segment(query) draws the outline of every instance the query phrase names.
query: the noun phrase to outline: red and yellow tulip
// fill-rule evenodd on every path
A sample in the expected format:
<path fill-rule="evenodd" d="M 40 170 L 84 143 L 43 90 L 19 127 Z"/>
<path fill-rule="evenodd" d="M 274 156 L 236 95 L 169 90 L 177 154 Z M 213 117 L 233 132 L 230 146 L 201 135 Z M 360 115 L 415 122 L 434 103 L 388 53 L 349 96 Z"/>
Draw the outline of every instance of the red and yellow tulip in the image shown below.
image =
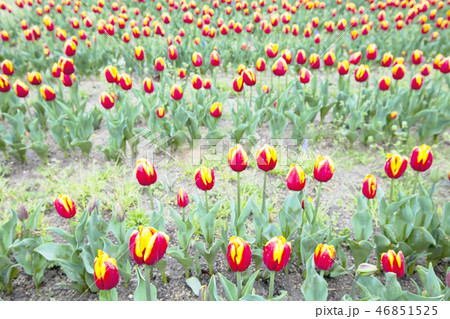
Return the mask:
<path fill-rule="evenodd" d="M 232 271 L 237 272 L 242 272 L 246 270 L 250 266 L 252 254 L 249 244 L 241 238 L 233 235 L 230 239 L 227 251 L 227 260 L 230 267 Z"/>
<path fill-rule="evenodd" d="M 266 144 L 261 147 L 261 149 L 257 151 L 256 155 L 256 159 L 258 167 L 262 170 L 266 172 L 270 171 L 274 169 L 277 163 L 277 155 L 275 149 L 271 146 L 270 146 Z"/>
<path fill-rule="evenodd" d="M 211 190 L 213 188 L 215 180 L 214 171 L 212 168 L 208 168 L 204 166 L 196 170 L 195 176 L 194 176 L 197 187 L 202 190 L 205 191 Z"/>
<path fill-rule="evenodd" d="M 231 169 L 236 172 L 240 172 L 246 169 L 248 164 L 248 156 L 244 148 L 239 144 L 229 150 L 228 157 L 228 162 Z"/>
<path fill-rule="evenodd" d="M 385 164 L 385 171 L 388 177 L 392 179 L 397 179 L 401 177 L 405 171 L 407 167 L 408 161 L 407 159 L 397 154 L 393 154 L 389 153 L 388 155 L 387 153 L 387 160 Z"/>
<path fill-rule="evenodd" d="M 404 257 L 402 251 L 395 253 L 395 251 L 391 250 L 387 252 L 382 254 L 381 257 L 381 263 L 385 272 L 391 272 L 396 274 L 398 278 L 402 277 L 404 275 L 405 271 L 405 262 Z"/>
<path fill-rule="evenodd" d="M 287 186 L 289 190 L 296 191 L 302 191 L 305 185 L 305 173 L 302 168 L 298 165 L 294 164 L 292 164 L 287 175 L 286 180 Z"/>
<path fill-rule="evenodd" d="M 64 218 L 68 219 L 74 217 L 76 213 L 76 206 L 72 199 L 67 195 L 65 194 L 61 194 L 55 199 L 54 204 L 56 210 L 59 215 Z"/>
<path fill-rule="evenodd" d="M 94 263 L 94 277 L 97 288 L 101 290 L 110 290 L 116 287 L 119 282 L 120 278 L 119 273 L 117 266 L 116 260 L 112 258 L 106 253 L 98 249 L 98 257 L 95 258 Z"/>
<path fill-rule="evenodd" d="M 133 259 L 138 265 L 144 264 L 151 266 L 155 264 L 162 259 L 167 249 L 169 240 L 169 236 L 163 232 L 161 232 L 151 227 L 144 227 L 140 226 L 138 230 L 134 230 L 130 238 L 129 244 L 129 248 L 130 254 Z"/>
<path fill-rule="evenodd" d="M 332 245 L 322 244 L 318 244 L 315 251 L 314 256 L 314 262 L 317 268 L 324 271 L 327 271 L 331 269 L 335 261 L 336 252 L 334 246 Z"/>
<path fill-rule="evenodd" d="M 329 157 L 325 156 L 318 156 L 315 162 L 314 169 L 314 177 L 317 181 L 322 182 L 327 182 L 333 177 L 334 171 L 334 165 L 332 161 Z"/>
<path fill-rule="evenodd" d="M 365 197 L 369 199 L 371 199 L 375 197 L 377 192 L 377 188 L 378 182 L 377 178 L 372 175 L 368 174 L 364 179 L 362 187 L 362 192 Z"/>
<path fill-rule="evenodd" d="M 284 269 L 288 263 L 290 258 L 291 250 L 291 244 L 282 236 L 272 238 L 269 242 L 267 242 L 264 248 L 263 257 L 263 261 L 269 271 L 280 271 Z"/>
<path fill-rule="evenodd" d="M 415 171 L 422 172 L 428 170 L 432 164 L 433 160 L 433 155 L 431 151 L 431 147 L 425 144 L 420 145 L 422 146 L 416 146 L 413 150 L 413 151 L 411 155 L 410 164 L 411 168 L 415 170 Z"/>

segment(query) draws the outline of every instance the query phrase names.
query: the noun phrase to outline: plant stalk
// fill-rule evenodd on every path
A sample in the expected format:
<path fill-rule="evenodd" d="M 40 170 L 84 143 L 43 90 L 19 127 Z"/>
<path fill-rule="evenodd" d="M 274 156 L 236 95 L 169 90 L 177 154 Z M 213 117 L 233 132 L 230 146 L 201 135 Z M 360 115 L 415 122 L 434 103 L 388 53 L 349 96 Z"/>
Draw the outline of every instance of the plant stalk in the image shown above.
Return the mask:
<path fill-rule="evenodd" d="M 275 271 L 271 271 L 270 277 L 269 292 L 269 298 L 268 298 L 269 300 L 273 298 L 274 286 Z"/>

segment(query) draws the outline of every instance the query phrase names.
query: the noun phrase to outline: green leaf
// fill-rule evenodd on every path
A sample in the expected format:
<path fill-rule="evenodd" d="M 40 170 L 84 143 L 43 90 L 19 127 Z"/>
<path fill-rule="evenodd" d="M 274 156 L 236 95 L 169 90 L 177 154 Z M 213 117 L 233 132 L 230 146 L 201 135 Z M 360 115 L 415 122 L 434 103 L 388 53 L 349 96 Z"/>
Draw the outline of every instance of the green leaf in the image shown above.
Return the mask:
<path fill-rule="evenodd" d="M 138 267 L 137 265 L 135 268 L 138 284 L 135 291 L 134 292 L 134 301 L 147 301 L 146 288 L 146 284 L 144 279 Z M 157 292 L 156 287 L 152 284 L 150 282 L 151 296 L 151 301 L 155 301 L 157 297 Z M 144 266 L 147 267 L 149 266 Z"/>
<path fill-rule="evenodd" d="M 186 284 L 192 289 L 193 293 L 197 296 L 199 296 L 199 293 L 202 285 L 201 284 L 198 278 L 194 277 L 189 277 L 191 278 L 186 279 Z"/>
<path fill-rule="evenodd" d="M 253 291 L 254 282 L 259 274 L 260 271 L 258 269 L 256 272 L 251 275 L 244 287 L 242 291 L 242 296 L 251 295 Z"/>
<path fill-rule="evenodd" d="M 258 295 L 247 295 L 243 296 L 240 300 L 241 301 L 264 301 L 266 300 L 262 297 Z"/>
<path fill-rule="evenodd" d="M 313 255 L 312 254 L 307 263 L 307 277 L 302 286 L 301 287 L 302 294 L 304 295 L 306 301 L 326 301 L 328 294 L 328 285 L 324 278 L 317 274 L 314 267 Z"/>
<path fill-rule="evenodd" d="M 231 301 L 238 301 L 238 289 L 235 284 L 230 281 L 221 274 L 219 273 L 218 275 L 222 283 L 222 285 L 224 289 L 228 300 Z"/>

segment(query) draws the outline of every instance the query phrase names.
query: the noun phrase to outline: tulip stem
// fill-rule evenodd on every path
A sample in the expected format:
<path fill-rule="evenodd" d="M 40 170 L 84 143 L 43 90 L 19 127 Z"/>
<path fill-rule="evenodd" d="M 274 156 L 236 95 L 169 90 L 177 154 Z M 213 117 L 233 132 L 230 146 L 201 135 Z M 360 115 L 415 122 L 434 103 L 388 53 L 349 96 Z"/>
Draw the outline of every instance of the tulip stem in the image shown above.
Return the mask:
<path fill-rule="evenodd" d="M 155 211 L 154 207 L 153 192 L 151 188 L 151 186 L 149 186 L 148 189 L 150 198 L 152 211 Z"/>
<path fill-rule="evenodd" d="M 151 278 L 152 266 L 145 265 L 145 277 L 146 293 L 147 301 L 151 301 L 151 289 L 150 282 Z"/>
<path fill-rule="evenodd" d="M 252 86 L 249 87 L 250 93 L 249 100 L 250 106 L 250 110 L 252 106 Z"/>
<path fill-rule="evenodd" d="M 208 201 L 207 191 L 205 191 L 205 202 L 206 214 L 210 213 L 209 212 Z"/>
<path fill-rule="evenodd" d="M 390 197 L 389 199 L 391 204 L 394 200 L 393 196 L 394 194 L 394 178 L 391 179 L 390 190 Z"/>
<path fill-rule="evenodd" d="M 240 216 L 241 207 L 240 194 L 240 172 L 237 172 L 237 215 L 235 219 L 236 229 L 237 227 L 237 222 Z"/>
<path fill-rule="evenodd" d="M 413 194 L 415 194 L 417 190 L 420 180 L 419 171 L 414 172 L 416 173 L 415 183 L 414 185 Z"/>
<path fill-rule="evenodd" d="M 275 271 L 271 271 L 270 277 L 269 292 L 269 298 L 268 298 L 269 300 L 273 298 L 274 284 L 275 273 L 276 273 Z"/>
<path fill-rule="evenodd" d="M 360 81 L 359 86 L 358 95 L 357 106 L 357 110 L 359 110 L 360 101 L 361 95 L 361 89 L 362 85 Z"/>
<path fill-rule="evenodd" d="M 182 214 L 183 222 L 185 223 L 186 222 L 185 215 L 185 207 L 183 207 Z"/>
<path fill-rule="evenodd" d="M 266 196 L 266 190 L 267 176 L 267 172 L 264 173 L 263 191 L 262 206 L 261 210 L 261 214 L 264 214 L 265 212 Z"/>
<path fill-rule="evenodd" d="M 323 279 L 325 272 L 324 270 L 323 270 L 320 271 L 320 275 Z"/>
<path fill-rule="evenodd" d="M 238 301 L 241 297 L 242 287 L 242 283 L 241 274 L 238 270 L 236 273 L 236 277 L 238 292 Z"/>
<path fill-rule="evenodd" d="M 357 282 L 360 276 L 360 275 L 361 274 L 357 273 L 353 281 L 352 285 L 351 292 L 350 296 L 353 301 L 354 298 L 356 287 Z"/>
<path fill-rule="evenodd" d="M 321 194 L 322 182 L 321 183 L 320 181 L 317 189 L 316 200 L 314 213 L 313 222 L 313 226 L 315 223 L 317 218 L 319 205 L 320 195 Z"/>

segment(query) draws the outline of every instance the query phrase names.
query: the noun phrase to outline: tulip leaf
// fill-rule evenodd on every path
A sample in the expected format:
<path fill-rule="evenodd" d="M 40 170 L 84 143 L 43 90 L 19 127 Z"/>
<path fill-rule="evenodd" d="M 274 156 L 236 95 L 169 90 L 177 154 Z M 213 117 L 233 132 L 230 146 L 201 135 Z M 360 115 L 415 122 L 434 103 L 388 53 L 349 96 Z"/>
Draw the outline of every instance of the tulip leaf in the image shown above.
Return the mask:
<path fill-rule="evenodd" d="M 222 301 L 222 298 L 217 295 L 217 289 L 215 275 L 211 276 L 210 281 L 208 286 L 208 290 L 209 296 L 211 301 Z"/>
<path fill-rule="evenodd" d="M 240 300 L 241 301 L 264 301 L 266 300 L 262 297 L 258 295 L 247 295 L 243 296 Z"/>
<path fill-rule="evenodd" d="M 281 301 L 285 300 L 285 299 L 287 296 L 287 291 L 283 290 L 282 290 L 280 294 L 281 295 L 276 296 L 269 300 L 274 301 Z"/>
<path fill-rule="evenodd" d="M 186 284 L 192 289 L 193 293 L 197 296 L 199 296 L 199 293 L 202 285 L 197 277 L 191 277 L 187 279 L 186 280 Z"/>
<path fill-rule="evenodd" d="M 242 296 L 251 295 L 253 291 L 254 282 L 259 274 L 260 270 L 258 270 L 252 274 L 245 285 L 242 291 Z"/>
<path fill-rule="evenodd" d="M 386 278 L 386 282 L 384 290 L 382 292 L 382 296 L 383 300 L 388 301 L 395 301 L 399 300 L 402 294 L 402 289 L 400 285 L 397 280 L 397 276 L 395 273 L 391 272 L 386 272 L 388 273 L 385 273 Z"/>
<path fill-rule="evenodd" d="M 381 294 L 384 289 L 384 288 L 380 281 L 374 277 L 372 276 L 362 276 L 358 278 L 357 282 L 360 294 L 362 300 L 379 300 Z"/>
<path fill-rule="evenodd" d="M 146 290 L 146 283 L 137 265 L 135 268 L 138 284 L 135 291 L 134 292 L 134 301 L 147 301 Z M 152 284 L 150 282 L 151 296 L 151 301 L 155 301 L 157 297 L 157 292 L 156 287 Z M 144 266 L 147 267 L 149 266 Z"/>
<path fill-rule="evenodd" d="M 314 263 L 313 255 L 309 255 L 311 256 L 307 262 L 307 275 L 306 279 L 301 287 L 302 294 L 304 295 L 306 301 L 326 301 L 328 294 L 328 285 L 324 278 L 317 274 Z"/>
<path fill-rule="evenodd" d="M 238 301 L 238 290 L 237 286 L 226 278 L 221 274 L 219 273 L 218 275 L 219 277 L 226 294 L 228 301 Z"/>
<path fill-rule="evenodd" d="M 118 301 L 118 296 L 116 288 L 114 288 L 110 290 L 100 290 L 99 297 L 99 301 Z"/>

